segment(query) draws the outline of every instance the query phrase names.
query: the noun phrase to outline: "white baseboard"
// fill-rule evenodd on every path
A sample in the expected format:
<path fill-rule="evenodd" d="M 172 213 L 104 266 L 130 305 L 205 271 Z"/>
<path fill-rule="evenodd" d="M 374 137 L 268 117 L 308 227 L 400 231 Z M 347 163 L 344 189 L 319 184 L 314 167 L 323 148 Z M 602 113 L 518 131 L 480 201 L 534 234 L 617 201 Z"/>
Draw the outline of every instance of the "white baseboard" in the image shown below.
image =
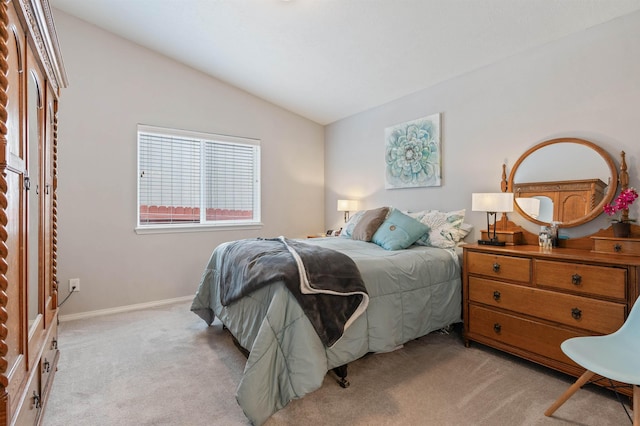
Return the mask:
<path fill-rule="evenodd" d="M 59 316 L 59 321 L 62 322 L 88 318 L 111 314 L 131 311 L 160 306 L 181 302 L 189 301 L 193 299 L 193 295 L 176 298 L 156 301 L 111 308 L 79 313 Z"/>

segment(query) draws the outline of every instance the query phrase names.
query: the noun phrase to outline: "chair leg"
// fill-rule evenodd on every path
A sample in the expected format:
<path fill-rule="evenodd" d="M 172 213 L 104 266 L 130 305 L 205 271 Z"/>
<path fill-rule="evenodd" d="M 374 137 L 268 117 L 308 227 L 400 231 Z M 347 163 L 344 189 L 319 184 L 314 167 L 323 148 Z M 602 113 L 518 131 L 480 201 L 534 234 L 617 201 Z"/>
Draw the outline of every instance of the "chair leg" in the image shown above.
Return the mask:
<path fill-rule="evenodd" d="M 638 385 L 634 385 L 633 388 L 633 425 L 636 426 L 640 426 L 640 386 Z"/>
<path fill-rule="evenodd" d="M 545 412 L 545 416 L 550 416 L 562 405 L 578 390 L 586 383 L 590 380 L 594 373 L 588 370 L 586 370 L 584 374 L 578 378 L 574 384 L 569 387 Z"/>

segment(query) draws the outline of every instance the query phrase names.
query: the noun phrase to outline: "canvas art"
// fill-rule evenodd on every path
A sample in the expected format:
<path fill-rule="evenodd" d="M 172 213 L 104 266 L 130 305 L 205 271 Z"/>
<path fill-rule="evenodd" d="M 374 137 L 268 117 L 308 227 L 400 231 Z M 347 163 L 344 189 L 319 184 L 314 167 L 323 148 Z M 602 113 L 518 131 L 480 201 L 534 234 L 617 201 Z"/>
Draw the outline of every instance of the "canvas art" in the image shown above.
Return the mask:
<path fill-rule="evenodd" d="M 436 186 L 441 186 L 441 157 L 440 134 L 440 114 L 438 113 L 426 117 L 402 123 L 385 129 L 385 143 L 386 177 L 385 184 L 387 189 Z"/>

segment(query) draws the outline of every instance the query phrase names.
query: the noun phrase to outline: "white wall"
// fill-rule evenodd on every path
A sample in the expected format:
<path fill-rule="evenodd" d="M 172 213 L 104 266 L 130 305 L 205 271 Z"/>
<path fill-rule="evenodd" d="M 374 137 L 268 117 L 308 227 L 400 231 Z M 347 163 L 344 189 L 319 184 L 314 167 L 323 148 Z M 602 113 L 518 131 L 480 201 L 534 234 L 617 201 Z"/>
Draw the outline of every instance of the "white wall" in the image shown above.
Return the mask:
<path fill-rule="evenodd" d="M 363 199 L 362 208 L 390 205 L 404 209 L 416 210 L 428 208 L 444 210 L 467 208 L 466 221 L 475 225 L 475 240 L 486 226 L 486 215 L 471 211 L 471 192 L 499 192 L 502 163 L 507 163 L 507 173 L 522 153 L 539 142 L 558 137 L 578 137 L 597 143 L 610 153 L 618 165 L 620 151 L 625 150 L 632 186 L 640 187 L 639 155 L 640 151 L 640 13 L 635 13 L 461 76 L 425 90 L 329 125 L 325 130 L 325 171 L 327 227 L 340 225 L 343 221 L 335 206 L 338 198 Z M 442 187 L 384 190 L 384 129 L 389 126 L 432 114 L 442 112 Z M 582 236 L 609 225 L 606 214 L 589 224 L 569 230 L 568 235 Z M 509 217 L 536 232 L 539 227 L 528 225 L 514 213 Z M 632 206 L 631 216 L 639 218 L 639 202 Z"/>
<path fill-rule="evenodd" d="M 259 236 L 278 236 L 301 237 L 324 230 L 324 131 L 323 127 L 212 78 L 101 30 L 58 10 L 54 10 L 57 31 L 70 84 L 62 93 L 59 113 L 58 270 L 61 298 L 67 295 L 69 278 L 81 278 L 81 291 L 73 295 L 62 307 L 61 314 L 66 315 L 193 295 L 213 247 L 224 241 Z M 134 231 L 136 216 L 136 128 L 137 123 L 262 139 L 262 230 L 137 235 Z"/>

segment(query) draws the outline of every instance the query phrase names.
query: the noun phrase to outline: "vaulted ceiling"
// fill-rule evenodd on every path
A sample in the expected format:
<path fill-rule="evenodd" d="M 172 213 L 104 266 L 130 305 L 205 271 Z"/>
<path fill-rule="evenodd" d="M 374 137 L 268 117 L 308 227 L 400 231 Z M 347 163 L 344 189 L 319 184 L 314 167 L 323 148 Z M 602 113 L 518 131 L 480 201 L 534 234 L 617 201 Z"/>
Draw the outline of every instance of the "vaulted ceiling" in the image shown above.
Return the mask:
<path fill-rule="evenodd" d="M 256 0 L 49 0 L 53 7 L 176 60 L 321 124 L 327 124 L 396 99 L 522 52 L 630 13 L 640 10 L 640 0 Z"/>

